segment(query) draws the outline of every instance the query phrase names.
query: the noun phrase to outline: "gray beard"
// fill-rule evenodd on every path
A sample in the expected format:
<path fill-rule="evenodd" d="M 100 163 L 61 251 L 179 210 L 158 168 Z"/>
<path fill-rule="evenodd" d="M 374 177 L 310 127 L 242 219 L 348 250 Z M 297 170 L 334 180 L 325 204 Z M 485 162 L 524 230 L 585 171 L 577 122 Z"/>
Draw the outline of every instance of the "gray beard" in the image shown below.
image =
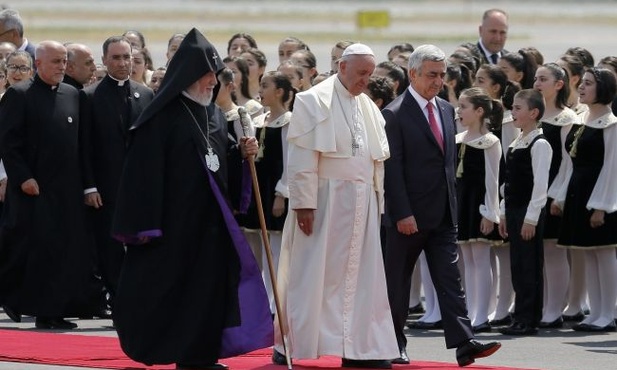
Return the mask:
<path fill-rule="evenodd" d="M 207 106 L 211 103 L 212 99 L 212 94 L 209 94 L 209 96 L 207 96 L 199 94 L 192 94 L 185 90 L 185 91 L 182 92 L 183 95 L 199 104 L 203 106 Z"/>

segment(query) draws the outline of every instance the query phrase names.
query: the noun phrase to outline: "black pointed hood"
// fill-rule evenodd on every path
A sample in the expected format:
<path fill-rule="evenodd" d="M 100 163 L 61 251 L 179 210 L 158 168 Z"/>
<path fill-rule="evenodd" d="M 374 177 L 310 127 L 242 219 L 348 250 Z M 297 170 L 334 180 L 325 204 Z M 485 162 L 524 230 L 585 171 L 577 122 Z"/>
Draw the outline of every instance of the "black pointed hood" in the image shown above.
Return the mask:
<path fill-rule="evenodd" d="M 152 101 L 145 109 L 130 129 L 135 129 L 149 120 L 169 103 L 190 86 L 206 74 L 211 71 L 217 74 L 225 67 L 220 56 L 214 46 L 194 27 L 185 37 L 169 64 L 166 73 L 159 90 Z M 214 102 L 219 86 L 217 83 L 212 101 Z"/>

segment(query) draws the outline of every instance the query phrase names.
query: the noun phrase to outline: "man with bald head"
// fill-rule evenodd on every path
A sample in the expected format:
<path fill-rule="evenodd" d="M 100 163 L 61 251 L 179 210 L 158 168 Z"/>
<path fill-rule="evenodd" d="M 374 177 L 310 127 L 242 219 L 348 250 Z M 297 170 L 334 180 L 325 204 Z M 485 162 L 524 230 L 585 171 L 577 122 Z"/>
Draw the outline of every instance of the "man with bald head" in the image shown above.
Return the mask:
<path fill-rule="evenodd" d="M 287 138 L 289 143 L 288 162 L 289 206 L 293 211 L 288 216 L 284 228 L 278 278 L 282 299 L 282 314 L 289 331 L 291 357 L 295 359 L 314 358 L 324 355 L 337 355 L 343 358 L 342 367 L 391 368 L 390 360 L 399 356 L 386 290 L 386 283 L 380 241 L 380 214 L 383 208 L 383 165 L 390 154 L 384 130 L 384 120 L 375 104 L 364 92 L 376 65 L 374 54 L 367 45 L 351 44 L 342 54 L 338 73 L 310 89 L 297 95 Z M 285 364 L 281 337 L 276 339 L 273 363 Z"/>
<path fill-rule="evenodd" d="M 498 9 L 490 9 L 484 12 L 481 25 L 479 27 L 479 33 L 480 39 L 477 44 L 483 55 L 484 59 L 484 63 L 497 64 L 500 57 L 508 52 L 504 48 L 507 39 L 508 27 L 508 17 L 505 11 Z"/>
<path fill-rule="evenodd" d="M 76 43 L 67 43 L 65 46 L 67 50 L 67 64 L 64 82 L 73 86 L 79 90 L 92 82 L 96 67 L 92 53 L 89 47 L 85 45 Z"/>
<path fill-rule="evenodd" d="M 9 178 L 6 193 L 5 210 L 0 228 L 0 272 L 0 301 L 11 318 L 18 322 L 23 314 L 36 317 L 35 326 L 40 329 L 74 329 L 77 325 L 63 318 L 91 315 L 98 304 L 92 300 L 96 292 L 92 283 L 93 253 L 85 231 L 78 151 L 79 97 L 76 88 L 62 82 L 67 65 L 67 49 L 57 41 L 43 41 L 36 49 L 35 64 L 38 70 L 33 78 L 10 87 L 0 102 L 0 152 Z"/>

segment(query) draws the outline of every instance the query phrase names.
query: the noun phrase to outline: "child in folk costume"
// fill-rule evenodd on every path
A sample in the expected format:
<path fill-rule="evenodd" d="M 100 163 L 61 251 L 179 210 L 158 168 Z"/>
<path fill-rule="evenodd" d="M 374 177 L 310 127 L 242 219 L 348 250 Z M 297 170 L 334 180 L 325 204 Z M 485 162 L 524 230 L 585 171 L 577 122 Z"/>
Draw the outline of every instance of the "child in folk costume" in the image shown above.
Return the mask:
<path fill-rule="evenodd" d="M 256 131 L 256 136 L 260 145 L 260 149 L 255 161 L 264 214 L 273 256 L 274 267 L 278 266 L 278 261 L 281 249 L 282 231 L 288 209 L 288 200 L 289 194 L 287 186 L 286 168 L 287 156 L 287 135 L 288 125 L 292 114 L 287 107 L 293 106 L 295 91 L 289 78 L 283 73 L 274 71 L 265 73 L 261 80 L 259 92 L 263 105 L 269 108 L 268 112 L 259 116 L 254 120 Z M 241 224 L 256 237 L 247 238 L 251 244 L 260 243 L 257 247 L 261 249 L 260 226 L 256 206 L 254 200 Z M 266 287 L 269 295 L 271 306 L 271 311 L 275 313 L 274 300 L 269 271 L 265 259 L 262 262 Z"/>
<path fill-rule="evenodd" d="M 542 129 L 537 128 L 539 119 L 544 115 L 545 106 L 542 94 L 535 90 L 525 89 L 515 95 L 512 113 L 514 125 L 521 129 L 521 133 L 508 148 L 505 170 L 505 178 L 499 231 L 503 238 L 509 237 L 510 244 L 512 281 L 515 294 L 515 305 L 512 324 L 499 330 L 503 335 L 528 335 L 535 334 L 542 315 L 543 295 L 543 233 L 548 184 L 548 176 L 553 150 L 542 134 Z"/>
<path fill-rule="evenodd" d="M 583 250 L 585 258 L 586 284 L 589 297 L 590 314 L 580 323 L 572 328 L 577 331 L 596 332 L 615 331 L 614 310 L 617 297 L 617 261 L 615 257 L 615 249 L 617 245 L 617 234 L 614 230 L 617 226 L 617 188 L 614 181 L 617 176 L 617 118 L 612 114 L 611 105 L 617 89 L 615 76 L 610 70 L 596 67 L 587 69 L 578 90 L 581 103 L 587 105 L 589 109 L 584 117 L 584 124 L 575 130 L 571 130 L 566 140 L 566 146 L 572 159 L 572 169 L 566 176 L 565 186 L 556 198 L 550 210 L 556 213 L 563 212 L 563 223 L 557 244 L 566 248 Z"/>
<path fill-rule="evenodd" d="M 492 98 L 500 100 L 504 108 L 502 124 L 492 132 L 500 139 L 502 150 L 502 156 L 500 166 L 500 177 L 499 182 L 502 186 L 507 149 L 520 133 L 520 129 L 514 126 L 511 112 L 514 94 L 520 90 L 520 85 L 509 80 L 505 72 L 498 65 L 484 64 L 477 71 L 473 86 L 484 88 Z M 514 300 L 514 295 L 510 273 L 510 243 L 506 240 L 503 244 L 493 246 L 495 258 L 493 269 L 493 295 L 490 308 L 495 310 L 492 316 L 491 325 L 496 326 L 510 325 L 511 321 L 510 311 Z"/>
<path fill-rule="evenodd" d="M 565 145 L 566 137 L 574 125 L 578 125 L 580 121 L 575 112 L 567 107 L 567 101 L 570 94 L 569 79 L 566 71 L 555 63 L 547 63 L 538 68 L 535 77 L 534 89 L 540 92 L 544 97 L 546 106 L 545 113 L 541 120 L 541 128 L 553 151 L 549 173 L 549 197 L 547 203 L 544 233 L 544 301 L 542 319 L 538 326 L 542 328 L 558 328 L 563 326 L 562 313 L 566 299 L 570 277 L 570 264 L 568 260 L 567 250 L 556 246 L 556 242 L 561 224 L 561 218 L 548 212 L 551 204 L 555 196 L 554 191 L 563 184 L 566 172 L 571 165 Z"/>
<path fill-rule="evenodd" d="M 458 238 L 465 265 L 465 286 L 468 310 L 474 332 L 483 332 L 492 330 L 488 319 L 492 280 L 490 248 L 494 243 L 503 243 L 494 224 L 499 223 L 499 166 L 501 155 L 501 146 L 498 138 L 490 132 L 488 126 L 502 125 L 503 107 L 499 101 L 492 99 L 482 88 L 470 88 L 461 93 L 457 110 L 460 124 L 468 130 L 456 135 L 459 161 L 456 175 L 457 179 L 458 219 Z"/>

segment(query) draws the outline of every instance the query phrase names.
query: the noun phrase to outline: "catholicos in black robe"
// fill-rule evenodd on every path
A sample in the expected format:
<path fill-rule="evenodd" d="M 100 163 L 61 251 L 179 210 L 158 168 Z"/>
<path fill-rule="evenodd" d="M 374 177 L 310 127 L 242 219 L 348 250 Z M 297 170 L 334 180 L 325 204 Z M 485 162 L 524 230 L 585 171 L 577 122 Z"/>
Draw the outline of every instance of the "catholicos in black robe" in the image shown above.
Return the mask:
<path fill-rule="evenodd" d="M 208 72 L 219 72 L 223 67 L 215 48 L 194 28 L 185 38 L 171 62 L 159 92 L 131 129 L 132 137 L 120 183 L 112 231 L 116 238 L 127 243 L 127 252 L 121 273 L 115 302 L 114 319 L 122 348 L 130 358 L 146 364 L 212 365 L 220 358 L 232 356 L 272 345 L 273 333 L 267 298 L 259 270 L 248 245 L 234 219 L 226 194 L 226 172 L 228 151 L 239 149 L 229 143 L 227 132 L 227 123 L 222 112 L 212 103 L 206 107 L 190 98 L 184 91 Z"/>
<path fill-rule="evenodd" d="M 0 103 L 0 151 L 8 176 L 8 182 L 5 206 L 0 229 L 0 302 L 19 313 L 40 317 L 71 317 L 89 315 L 97 311 L 99 303 L 94 298 L 100 289 L 93 281 L 93 246 L 91 238 L 87 235 L 84 223 L 83 189 L 81 184 L 78 149 L 79 101 L 77 89 L 61 82 L 58 86 L 50 86 L 36 74 L 33 79 L 9 88 Z M 39 187 L 39 195 L 28 195 L 22 191 L 21 184 L 29 179 L 35 179 Z"/>

